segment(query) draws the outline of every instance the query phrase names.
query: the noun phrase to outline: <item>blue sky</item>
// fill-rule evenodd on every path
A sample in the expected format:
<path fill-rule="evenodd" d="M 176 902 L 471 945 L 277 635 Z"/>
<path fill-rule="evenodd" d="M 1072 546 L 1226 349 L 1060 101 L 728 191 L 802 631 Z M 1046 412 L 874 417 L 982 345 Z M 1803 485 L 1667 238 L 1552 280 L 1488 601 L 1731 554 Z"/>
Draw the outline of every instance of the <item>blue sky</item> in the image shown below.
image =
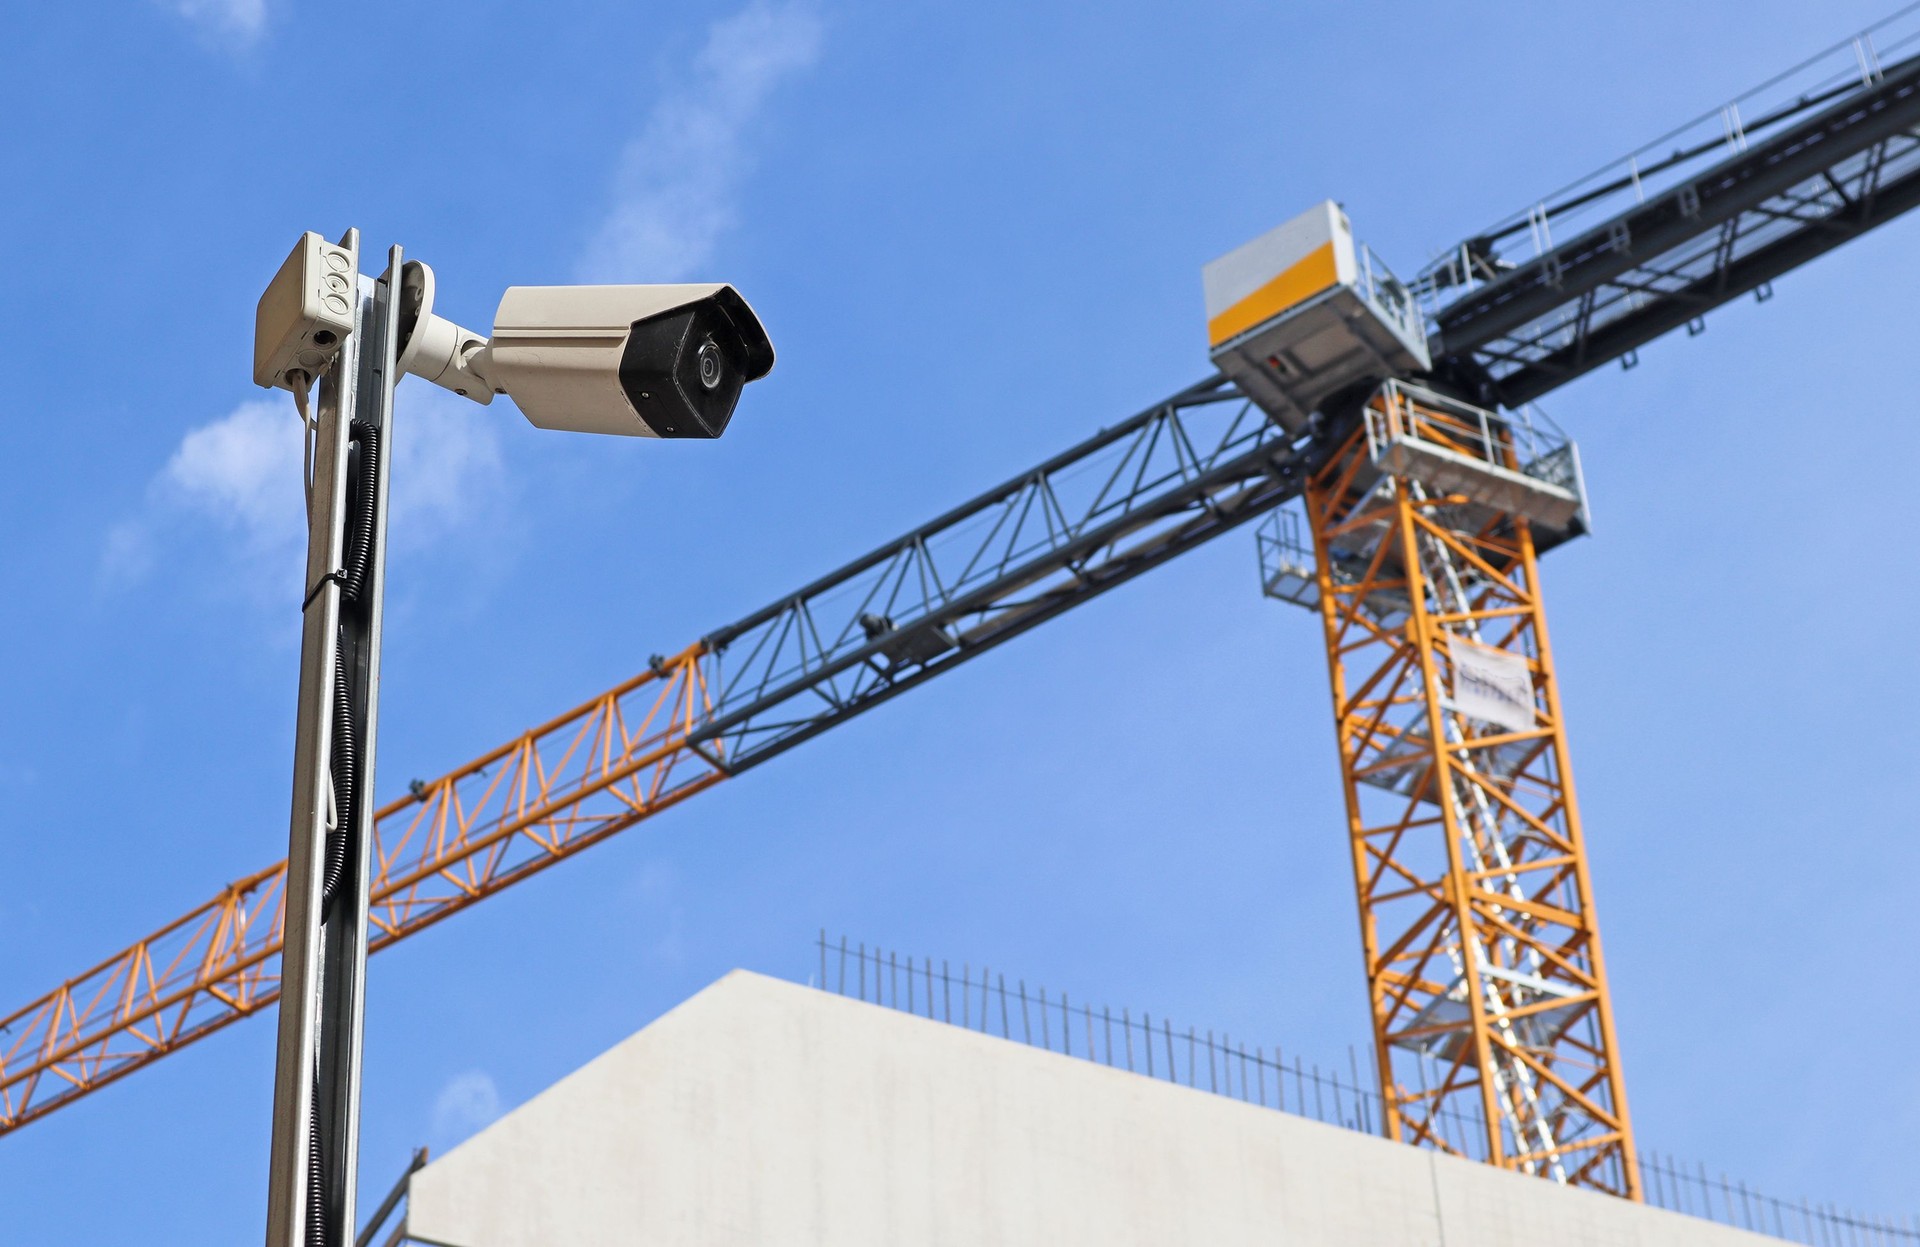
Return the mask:
<path fill-rule="evenodd" d="M 1733 0 L 1596 6 L 950 3 L 766 0 L 703 6 L 577 2 L 395 6 L 294 0 L 132 2 L 23 8 L 4 42 L 0 437 L 6 456 L 0 682 L 0 1010 L 8 1012 L 284 853 L 297 635 L 298 457 L 288 403 L 248 385 L 252 305 L 299 230 L 356 227 L 434 264 L 446 313 L 483 328 L 504 285 L 577 280 L 731 279 L 756 303 L 781 354 L 720 443 L 664 445 L 542 435 L 505 404 L 469 409 L 410 383 L 400 401 L 380 790 L 446 770 L 928 517 L 1207 373 L 1198 276 L 1203 262 L 1326 196 L 1400 269 L 1881 15 L 1878 4 Z M 1920 1097 L 1909 1054 L 1920 1011 L 1902 978 L 1919 943 L 1913 557 L 1918 220 L 1897 222 L 1741 304 L 1548 401 L 1584 448 L 1598 535 L 1553 554 L 1545 569 L 1632 1103 L 1642 1141 L 1776 1192 L 1891 1213 L 1920 1205 Z M 379 956 L 371 965 L 363 1172 L 382 1188 L 417 1144 L 443 1149 L 736 965 L 804 979 L 816 929 L 1020 973 L 1029 980 L 1341 1062 L 1366 1020 L 1317 622 L 1258 596 L 1251 536 L 1229 537 Z M 251 1241 L 263 1219 L 273 1025 L 253 1019 L 0 1141 L 4 1242 Z"/>

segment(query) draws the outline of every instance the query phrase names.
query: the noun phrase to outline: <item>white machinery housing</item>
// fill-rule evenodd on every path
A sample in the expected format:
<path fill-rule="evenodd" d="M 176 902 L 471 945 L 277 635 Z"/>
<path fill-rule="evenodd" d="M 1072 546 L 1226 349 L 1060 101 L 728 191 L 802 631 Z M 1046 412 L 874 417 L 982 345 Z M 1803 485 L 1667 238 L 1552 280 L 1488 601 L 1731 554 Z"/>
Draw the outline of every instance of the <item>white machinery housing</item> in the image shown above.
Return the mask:
<path fill-rule="evenodd" d="M 1353 235 L 1347 216 L 1333 201 L 1326 201 L 1204 266 L 1203 275 L 1211 357 L 1216 366 L 1289 432 L 1302 432 L 1319 404 L 1337 393 L 1428 370 L 1430 362 L 1422 320 L 1410 292 Z"/>

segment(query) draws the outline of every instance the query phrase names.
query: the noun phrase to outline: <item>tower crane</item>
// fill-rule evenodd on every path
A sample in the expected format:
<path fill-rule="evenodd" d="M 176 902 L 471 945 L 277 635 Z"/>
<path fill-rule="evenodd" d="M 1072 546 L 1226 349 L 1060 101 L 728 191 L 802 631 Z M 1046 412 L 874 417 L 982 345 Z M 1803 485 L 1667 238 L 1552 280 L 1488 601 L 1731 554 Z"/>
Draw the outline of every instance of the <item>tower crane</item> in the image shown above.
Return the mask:
<path fill-rule="evenodd" d="M 653 657 L 639 674 L 378 810 L 370 949 L 379 950 L 791 748 L 1219 535 L 1258 519 L 1266 591 L 1319 613 L 1326 643 L 1385 1125 L 1391 1137 L 1634 1199 L 1640 1183 L 1538 574 L 1538 555 L 1586 530 L 1586 497 L 1576 448 L 1531 404 L 1603 364 L 1634 365 L 1640 347 L 1741 296 L 1770 297 L 1774 279 L 1920 204 L 1920 6 L 1914 6 L 1443 252 L 1404 284 L 1357 241 L 1342 209 L 1327 203 L 1207 266 L 1212 375 L 673 654 Z M 277 1000 L 285 863 L 233 881 L 204 904 L 0 1020 L 0 1134 L 16 1130 Z"/>

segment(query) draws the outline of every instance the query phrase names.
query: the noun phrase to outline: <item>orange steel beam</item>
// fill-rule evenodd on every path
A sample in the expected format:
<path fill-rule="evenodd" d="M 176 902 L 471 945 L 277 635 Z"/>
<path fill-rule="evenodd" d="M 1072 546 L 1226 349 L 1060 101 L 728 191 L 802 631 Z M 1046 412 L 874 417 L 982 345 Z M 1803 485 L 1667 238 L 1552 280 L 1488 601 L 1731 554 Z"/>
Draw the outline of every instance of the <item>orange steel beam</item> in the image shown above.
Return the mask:
<path fill-rule="evenodd" d="M 699 644 L 377 811 L 370 947 L 375 952 L 727 778 L 719 741 L 696 745 L 688 740 L 713 710 L 702 665 L 706 646 Z M 278 1000 L 285 861 L 227 886 L 214 899 L 0 1021 L 0 1134 L 8 1133 Z"/>
<path fill-rule="evenodd" d="M 1388 1137 L 1635 1199 L 1642 1195 L 1529 522 L 1487 503 L 1392 471 L 1387 435 L 1403 436 L 1511 471 L 1519 467 L 1499 419 L 1467 420 L 1389 387 L 1371 399 L 1364 426 L 1308 482 L 1306 501 L 1328 657 L 1378 1068 Z M 1494 662 L 1515 680 L 1504 726 L 1464 713 L 1460 661 Z"/>

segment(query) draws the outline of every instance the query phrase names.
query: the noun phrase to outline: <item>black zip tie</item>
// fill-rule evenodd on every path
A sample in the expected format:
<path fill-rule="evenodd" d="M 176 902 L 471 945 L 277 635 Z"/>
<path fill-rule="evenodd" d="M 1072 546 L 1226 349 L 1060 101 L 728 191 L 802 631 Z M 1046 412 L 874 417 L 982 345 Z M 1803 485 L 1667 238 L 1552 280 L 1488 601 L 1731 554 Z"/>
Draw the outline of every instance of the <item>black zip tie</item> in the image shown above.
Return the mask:
<path fill-rule="evenodd" d="M 329 581 L 340 584 L 344 589 L 346 581 L 346 573 L 342 571 L 333 571 L 325 574 L 317 581 L 302 603 L 301 611 L 303 615 Z"/>

